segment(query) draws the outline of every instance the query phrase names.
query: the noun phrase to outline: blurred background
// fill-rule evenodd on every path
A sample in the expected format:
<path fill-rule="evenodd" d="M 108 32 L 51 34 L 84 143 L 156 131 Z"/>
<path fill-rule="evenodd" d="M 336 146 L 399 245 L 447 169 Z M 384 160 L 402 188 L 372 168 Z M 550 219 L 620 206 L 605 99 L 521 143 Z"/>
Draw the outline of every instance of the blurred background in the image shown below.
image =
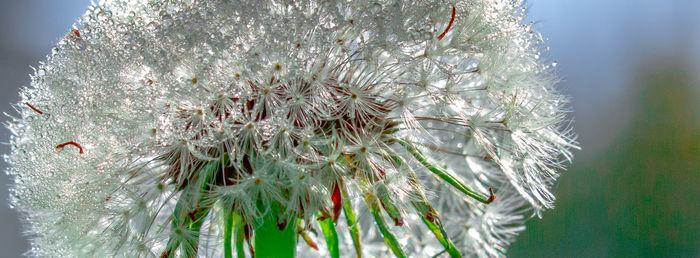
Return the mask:
<path fill-rule="evenodd" d="M 554 191 L 558 197 L 556 209 L 545 212 L 542 219 L 532 219 L 527 223 L 528 228 L 510 248 L 509 255 L 513 257 L 700 257 L 700 13 L 700 1 L 684 0 L 592 0 L 584 1 L 562 0 L 529 0 L 526 4 L 529 8 L 528 19 L 545 38 L 550 49 L 548 59 L 558 62 L 558 73 L 564 79 L 559 88 L 571 97 L 576 130 L 583 150 L 575 152 L 575 160 L 562 175 Z M 15 114 L 9 104 L 19 102 L 18 89 L 29 84 L 30 66 L 36 66 L 50 51 L 53 44 L 70 30 L 71 26 L 90 4 L 90 0 L 0 0 L 0 23 L 4 31 L 0 34 L 0 108 L 4 113 Z M 12 179 L 0 172 L 0 257 L 18 257 L 29 248 L 16 214 L 7 204 L 7 189 Z M 9 132 L 3 127 L 0 131 L 0 142 L 8 143 Z M 0 144 L 0 153 L 8 153 L 9 145 Z M 0 161 L 2 171 L 7 165 Z"/>

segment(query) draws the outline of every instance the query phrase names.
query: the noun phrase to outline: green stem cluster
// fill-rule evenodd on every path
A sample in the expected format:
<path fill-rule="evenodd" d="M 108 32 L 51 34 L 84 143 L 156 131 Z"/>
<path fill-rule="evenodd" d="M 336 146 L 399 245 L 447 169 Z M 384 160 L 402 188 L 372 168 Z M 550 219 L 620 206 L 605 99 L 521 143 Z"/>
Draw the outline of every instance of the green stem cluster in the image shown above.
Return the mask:
<path fill-rule="evenodd" d="M 294 258 L 299 235 L 305 233 L 299 224 L 300 220 L 285 214 L 280 203 L 274 202 L 266 205 L 259 203 L 258 208 L 265 213 L 254 228 L 233 210 L 233 206 L 221 204 L 224 218 L 224 258 L 233 258 L 235 242 L 236 257 L 241 258 L 246 257 L 244 249 L 244 239 L 248 242 L 252 257 L 263 258 L 271 257 Z M 210 186 L 210 181 L 221 167 L 222 159 L 202 166 L 195 181 L 183 189 L 173 214 L 171 235 L 162 257 L 172 257 L 178 252 L 185 257 L 196 256 L 199 237 L 200 228 L 212 207 L 204 204 L 211 203 L 207 194 Z M 365 201 L 376 222 L 378 228 L 390 250 L 398 257 L 407 257 L 385 219 L 385 213 L 399 225 L 403 223 L 401 212 L 392 202 L 388 192 L 379 190 L 375 192 L 365 192 Z M 417 186 L 412 193 L 416 196 L 411 203 L 425 224 L 443 246 L 450 257 L 461 257 L 461 253 L 448 237 L 440 221 L 438 212 L 434 209 L 420 189 L 418 180 L 413 173 L 409 173 L 409 181 Z M 405 147 L 408 152 L 431 172 L 470 197 L 487 204 L 493 201 L 495 197 L 492 192 L 488 197 L 469 188 L 449 172 L 434 165 L 416 148 L 409 142 L 398 139 L 391 139 Z M 347 192 L 344 186 L 340 186 L 339 199 L 342 195 L 342 207 L 347 221 L 349 233 L 353 241 L 357 257 L 362 257 L 362 251 L 359 225 Z M 326 217 L 318 222 L 326 241 L 330 256 L 334 258 L 340 257 L 340 251 L 337 231 L 334 218 Z M 404 165 L 402 159 L 396 156 L 387 156 L 386 159 L 398 168 Z M 313 248 L 317 248 L 313 240 L 305 239 Z"/>

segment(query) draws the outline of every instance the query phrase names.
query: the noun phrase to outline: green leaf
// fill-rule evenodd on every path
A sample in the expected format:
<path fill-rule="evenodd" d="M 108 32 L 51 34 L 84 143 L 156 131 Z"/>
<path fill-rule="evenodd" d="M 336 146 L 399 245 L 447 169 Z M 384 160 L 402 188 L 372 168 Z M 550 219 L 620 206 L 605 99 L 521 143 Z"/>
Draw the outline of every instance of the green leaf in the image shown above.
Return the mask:
<path fill-rule="evenodd" d="M 406 150 L 410 153 L 423 165 L 427 168 L 433 173 L 453 186 L 465 194 L 475 199 L 480 202 L 487 204 L 491 203 L 495 200 L 495 196 L 489 187 L 490 196 L 486 197 L 486 196 L 471 189 L 447 171 L 434 165 L 428 161 L 421 151 L 416 148 L 410 143 L 406 141 L 398 139 L 393 139 L 398 143 L 406 148 Z"/>
<path fill-rule="evenodd" d="M 319 221 L 318 222 L 323 233 L 325 238 L 327 247 L 332 258 L 339 258 L 340 256 L 339 244 L 338 237 L 335 225 L 332 218 L 327 218 L 327 219 Z"/>

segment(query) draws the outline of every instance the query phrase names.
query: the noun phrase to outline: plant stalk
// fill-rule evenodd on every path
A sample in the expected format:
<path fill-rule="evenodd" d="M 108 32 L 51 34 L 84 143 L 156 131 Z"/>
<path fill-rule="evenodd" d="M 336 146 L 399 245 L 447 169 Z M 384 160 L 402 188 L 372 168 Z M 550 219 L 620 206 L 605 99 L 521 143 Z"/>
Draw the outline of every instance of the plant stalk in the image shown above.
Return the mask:
<path fill-rule="evenodd" d="M 238 226 L 238 217 L 230 208 L 226 212 L 226 217 L 224 235 L 224 258 L 233 258 L 232 245 L 232 241 L 233 231 L 237 231 Z"/>
<path fill-rule="evenodd" d="M 255 258 L 294 258 L 296 249 L 297 240 L 296 223 L 296 219 L 290 217 L 284 218 L 277 203 L 272 203 L 270 208 L 267 213 L 263 216 L 263 223 L 255 228 L 254 242 Z"/>

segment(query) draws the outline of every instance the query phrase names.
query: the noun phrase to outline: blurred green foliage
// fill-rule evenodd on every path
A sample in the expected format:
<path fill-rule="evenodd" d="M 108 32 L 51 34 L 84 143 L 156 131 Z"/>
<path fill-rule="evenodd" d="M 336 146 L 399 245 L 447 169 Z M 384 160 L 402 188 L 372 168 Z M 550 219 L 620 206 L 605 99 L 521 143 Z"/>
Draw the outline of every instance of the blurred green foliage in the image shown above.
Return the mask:
<path fill-rule="evenodd" d="M 542 220 L 533 219 L 528 222 L 528 228 L 510 248 L 508 255 L 514 257 L 700 257 L 700 139 L 699 98 L 692 88 L 700 85 L 694 85 L 689 74 L 681 69 L 667 66 L 667 69 L 647 72 L 636 86 L 643 88 L 633 120 L 623 134 L 605 150 L 582 162 L 574 162 L 569 171 L 564 172 L 555 190 L 558 199 L 556 209 L 545 213 Z"/>

